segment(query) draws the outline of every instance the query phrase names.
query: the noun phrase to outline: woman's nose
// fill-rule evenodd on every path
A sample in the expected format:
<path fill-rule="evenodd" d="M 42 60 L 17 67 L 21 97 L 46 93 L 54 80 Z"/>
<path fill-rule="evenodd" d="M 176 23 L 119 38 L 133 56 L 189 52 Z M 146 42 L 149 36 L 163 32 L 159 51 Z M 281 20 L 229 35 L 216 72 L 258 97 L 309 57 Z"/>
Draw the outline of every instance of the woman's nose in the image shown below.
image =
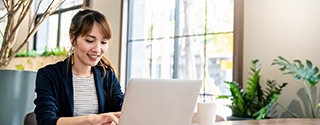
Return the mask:
<path fill-rule="evenodd" d="M 97 43 L 93 45 L 95 46 L 92 47 L 92 51 L 95 52 L 100 52 L 101 51 L 101 47 L 100 44 Z"/>

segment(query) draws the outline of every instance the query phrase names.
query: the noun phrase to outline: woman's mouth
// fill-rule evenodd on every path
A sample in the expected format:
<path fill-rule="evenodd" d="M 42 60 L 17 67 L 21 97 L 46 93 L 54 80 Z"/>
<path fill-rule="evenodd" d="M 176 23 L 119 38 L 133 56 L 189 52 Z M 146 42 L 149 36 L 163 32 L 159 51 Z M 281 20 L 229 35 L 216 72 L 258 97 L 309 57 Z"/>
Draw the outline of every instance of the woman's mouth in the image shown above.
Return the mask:
<path fill-rule="evenodd" d="M 90 59 L 93 60 L 97 60 L 100 56 L 101 55 L 97 55 L 87 54 Z"/>

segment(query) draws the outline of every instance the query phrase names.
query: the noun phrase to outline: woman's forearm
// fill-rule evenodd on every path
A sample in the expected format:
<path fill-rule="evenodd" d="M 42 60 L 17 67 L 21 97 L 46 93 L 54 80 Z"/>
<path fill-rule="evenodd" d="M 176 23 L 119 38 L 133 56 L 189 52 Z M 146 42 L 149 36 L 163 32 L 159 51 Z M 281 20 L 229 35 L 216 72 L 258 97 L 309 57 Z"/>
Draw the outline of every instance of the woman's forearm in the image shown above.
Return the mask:
<path fill-rule="evenodd" d="M 58 119 L 57 124 L 58 125 L 90 125 L 94 124 L 93 119 L 94 118 L 90 118 L 94 116 L 90 115 L 87 115 L 89 116 L 85 116 L 69 117 L 62 117 Z"/>
<path fill-rule="evenodd" d="M 119 120 L 120 114 L 122 113 L 118 112 L 114 112 L 112 113 L 107 113 L 97 114 L 93 114 L 85 116 L 69 117 L 62 117 L 58 119 L 57 124 L 58 125 L 97 125 L 109 123 L 109 124 L 113 122 L 117 125 Z"/>

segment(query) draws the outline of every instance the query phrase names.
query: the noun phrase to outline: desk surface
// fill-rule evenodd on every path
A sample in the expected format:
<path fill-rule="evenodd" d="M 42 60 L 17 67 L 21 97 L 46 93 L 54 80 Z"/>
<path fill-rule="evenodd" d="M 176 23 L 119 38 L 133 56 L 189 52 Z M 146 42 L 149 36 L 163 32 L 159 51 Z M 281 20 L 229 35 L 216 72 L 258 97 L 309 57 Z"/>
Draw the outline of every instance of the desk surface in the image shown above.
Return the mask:
<path fill-rule="evenodd" d="M 320 124 L 320 119 L 301 118 L 300 118 L 275 118 L 271 119 L 255 120 L 250 120 L 236 121 L 232 121 L 216 122 L 216 124 L 214 125 L 315 125 Z"/>

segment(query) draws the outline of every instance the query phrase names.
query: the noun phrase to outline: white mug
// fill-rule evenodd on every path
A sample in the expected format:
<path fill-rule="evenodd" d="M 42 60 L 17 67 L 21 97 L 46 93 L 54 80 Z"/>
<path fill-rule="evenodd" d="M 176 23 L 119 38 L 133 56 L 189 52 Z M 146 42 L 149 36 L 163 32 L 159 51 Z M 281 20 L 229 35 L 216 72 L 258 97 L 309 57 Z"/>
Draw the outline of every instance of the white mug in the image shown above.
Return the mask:
<path fill-rule="evenodd" d="M 214 102 L 199 102 L 197 107 L 198 125 L 213 125 L 215 124 L 216 116 L 216 103 Z"/>

